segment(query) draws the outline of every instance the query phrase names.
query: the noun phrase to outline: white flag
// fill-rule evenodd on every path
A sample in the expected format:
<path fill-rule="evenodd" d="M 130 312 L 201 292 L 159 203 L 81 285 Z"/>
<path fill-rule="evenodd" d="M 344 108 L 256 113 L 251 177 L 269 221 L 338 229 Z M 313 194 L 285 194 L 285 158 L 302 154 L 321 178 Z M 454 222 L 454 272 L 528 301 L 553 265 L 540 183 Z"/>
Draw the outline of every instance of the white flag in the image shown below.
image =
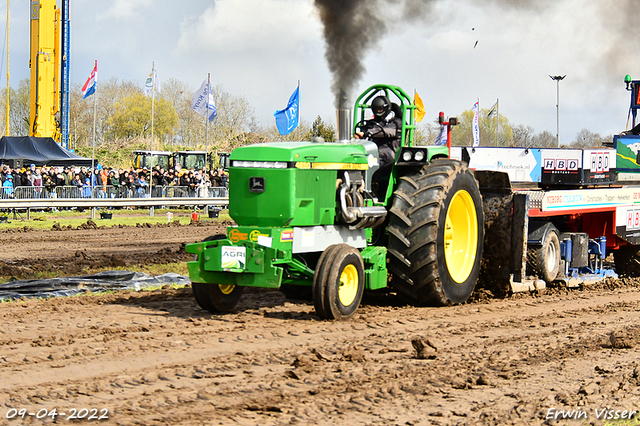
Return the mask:
<path fill-rule="evenodd" d="M 474 105 L 473 107 L 474 115 L 472 127 L 473 139 L 474 139 L 473 146 L 474 147 L 480 146 L 479 145 L 479 141 L 480 137 L 479 132 L 479 101 L 477 101 Z"/>
<path fill-rule="evenodd" d="M 492 107 L 487 115 L 487 118 L 491 118 L 496 115 L 497 115 L 498 109 L 498 101 L 496 101 L 496 102 Z"/>
<path fill-rule="evenodd" d="M 194 95 L 192 99 L 191 108 L 196 112 L 204 117 L 208 117 L 208 120 L 211 121 L 217 116 L 217 112 L 213 96 L 210 85 L 206 79 L 202 84 L 200 88 Z M 209 92 L 207 97 L 207 91 Z"/>
<path fill-rule="evenodd" d="M 153 90 L 158 93 L 160 92 L 160 87 L 156 69 L 154 68 L 147 79 L 145 83 L 144 89 L 144 93 L 147 97 L 148 96 L 152 93 L 152 89 Z"/>

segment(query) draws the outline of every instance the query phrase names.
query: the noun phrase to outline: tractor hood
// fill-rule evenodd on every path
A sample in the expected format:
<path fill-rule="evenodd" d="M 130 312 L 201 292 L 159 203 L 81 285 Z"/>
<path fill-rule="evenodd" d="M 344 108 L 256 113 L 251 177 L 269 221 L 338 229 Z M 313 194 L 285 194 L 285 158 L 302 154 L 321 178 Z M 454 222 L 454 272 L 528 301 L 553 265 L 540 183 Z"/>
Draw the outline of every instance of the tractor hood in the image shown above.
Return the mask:
<path fill-rule="evenodd" d="M 361 141 L 353 140 L 346 143 L 342 142 L 334 143 L 292 142 L 277 142 L 257 144 L 239 147 L 234 150 L 230 157 L 231 167 L 250 167 L 261 168 L 274 166 L 266 163 L 280 162 L 275 168 L 287 168 L 291 167 L 300 168 L 353 169 L 365 170 L 377 163 L 377 158 L 369 154 Z"/>

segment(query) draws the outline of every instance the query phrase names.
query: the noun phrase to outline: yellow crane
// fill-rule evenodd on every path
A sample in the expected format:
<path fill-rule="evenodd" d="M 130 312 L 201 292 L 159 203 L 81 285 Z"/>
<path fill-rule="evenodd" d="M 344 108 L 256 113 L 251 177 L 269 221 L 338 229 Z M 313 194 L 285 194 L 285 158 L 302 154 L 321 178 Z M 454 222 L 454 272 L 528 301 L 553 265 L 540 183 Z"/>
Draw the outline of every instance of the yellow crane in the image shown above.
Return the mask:
<path fill-rule="evenodd" d="M 68 0 L 62 0 L 62 9 L 58 9 L 56 0 L 30 0 L 30 55 L 31 83 L 30 106 L 30 128 L 29 135 L 36 137 L 52 137 L 59 143 L 68 145 L 68 93 L 69 83 L 68 72 L 69 68 L 68 11 Z"/>

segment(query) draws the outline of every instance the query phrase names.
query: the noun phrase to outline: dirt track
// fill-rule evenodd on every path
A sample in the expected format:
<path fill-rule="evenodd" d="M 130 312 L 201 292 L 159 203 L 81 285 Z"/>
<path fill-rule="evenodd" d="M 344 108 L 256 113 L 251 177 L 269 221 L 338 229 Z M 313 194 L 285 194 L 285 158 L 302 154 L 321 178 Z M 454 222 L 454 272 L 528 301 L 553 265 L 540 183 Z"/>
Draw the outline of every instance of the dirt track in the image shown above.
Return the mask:
<path fill-rule="evenodd" d="M 65 423 L 74 409 L 96 409 L 96 417 L 108 410 L 107 424 L 196 424 L 283 425 L 287 424 L 354 425 L 482 425 L 601 424 L 602 410 L 640 410 L 640 371 L 638 341 L 640 334 L 640 289 L 635 281 L 615 281 L 582 291 L 552 290 L 543 295 L 521 295 L 500 299 L 475 298 L 476 302 L 447 308 L 417 308 L 400 305 L 391 294 L 369 295 L 353 320 L 346 322 L 319 321 L 310 302 L 285 300 L 278 291 L 255 291 L 245 295 L 235 314 L 212 316 L 196 306 L 189 289 L 136 292 L 0 304 L 0 424 L 41 424 L 34 416 L 8 421 L 7 416 L 24 407 L 31 413 L 57 408 L 59 423 Z M 218 228 L 203 224 L 195 226 L 28 232 L 0 235 L 3 246 L 0 261 L 19 272 L 38 267 L 38 262 L 65 271 L 81 271 L 81 264 L 151 261 L 161 253 L 166 261 L 184 261 L 181 245 L 216 233 Z M 562 410 L 571 410 L 579 420 L 548 420 Z M 419 359 L 414 348 L 422 342 L 426 348 Z"/>

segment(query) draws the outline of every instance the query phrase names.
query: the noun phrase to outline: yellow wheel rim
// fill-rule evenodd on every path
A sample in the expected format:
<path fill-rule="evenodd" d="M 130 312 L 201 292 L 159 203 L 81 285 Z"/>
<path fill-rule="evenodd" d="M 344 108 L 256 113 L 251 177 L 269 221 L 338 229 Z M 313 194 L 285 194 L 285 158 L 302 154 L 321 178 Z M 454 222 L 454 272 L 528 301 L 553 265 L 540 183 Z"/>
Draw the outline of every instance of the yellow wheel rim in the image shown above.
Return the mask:
<path fill-rule="evenodd" d="M 466 190 L 459 190 L 453 197 L 446 214 L 444 237 L 444 243 L 445 257 L 447 268 L 452 279 L 458 283 L 462 283 L 468 278 L 471 273 L 475 263 L 476 252 L 478 244 L 478 226 L 475 205 L 471 196 Z"/>
<path fill-rule="evenodd" d="M 231 294 L 233 291 L 235 287 L 235 285 L 224 285 L 220 284 L 218 286 L 222 294 L 227 295 Z"/>
<path fill-rule="evenodd" d="M 358 292 L 359 280 L 357 268 L 353 265 L 350 264 L 345 267 L 340 276 L 340 280 L 338 292 L 338 297 L 342 306 L 350 306 L 354 301 Z"/>

